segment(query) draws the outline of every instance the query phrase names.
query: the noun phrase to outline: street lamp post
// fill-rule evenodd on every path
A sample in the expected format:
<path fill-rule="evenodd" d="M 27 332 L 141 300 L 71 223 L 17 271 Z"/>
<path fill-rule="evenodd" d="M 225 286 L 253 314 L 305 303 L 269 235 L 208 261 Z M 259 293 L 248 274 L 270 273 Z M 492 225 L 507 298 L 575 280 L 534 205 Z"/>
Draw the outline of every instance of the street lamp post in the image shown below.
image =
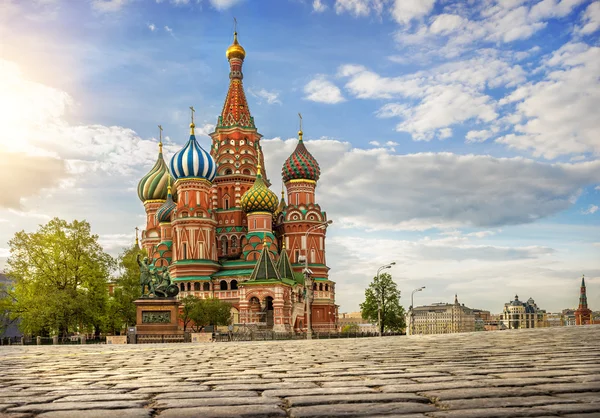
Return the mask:
<path fill-rule="evenodd" d="M 425 290 L 425 286 L 423 286 L 412 291 L 411 296 L 411 335 L 414 335 L 415 330 L 414 329 L 414 295 L 415 293 L 423 290 L 424 288 Z"/>
<path fill-rule="evenodd" d="M 305 281 L 306 297 L 305 303 L 307 316 L 307 339 L 312 339 L 312 323 L 311 312 L 312 308 L 313 288 L 312 271 L 308 267 L 308 233 L 314 230 L 326 228 L 334 222 L 332 220 L 328 220 L 328 221 L 320 223 L 311 227 L 306 231 L 305 236 L 305 267 L 303 271 Z"/>
<path fill-rule="evenodd" d="M 383 336 L 382 335 L 381 320 L 381 313 L 383 301 L 383 293 L 381 287 L 379 287 L 378 290 L 377 300 L 378 308 L 378 329 L 379 337 Z M 389 269 L 390 268 L 397 263 L 393 262 L 380 267 L 378 268 L 376 277 L 377 285 L 380 286 L 379 279 L 380 272 L 385 269 Z"/>

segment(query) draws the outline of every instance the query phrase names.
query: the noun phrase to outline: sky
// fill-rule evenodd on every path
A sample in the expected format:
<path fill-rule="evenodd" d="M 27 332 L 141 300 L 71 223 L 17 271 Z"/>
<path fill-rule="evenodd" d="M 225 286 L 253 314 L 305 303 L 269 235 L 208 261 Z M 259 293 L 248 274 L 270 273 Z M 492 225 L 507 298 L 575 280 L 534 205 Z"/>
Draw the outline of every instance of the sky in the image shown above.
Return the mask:
<path fill-rule="evenodd" d="M 341 312 L 357 311 L 365 289 L 381 265 L 396 263 L 389 271 L 402 293 L 401 303 L 408 308 L 412 289 L 427 287 L 415 295 L 415 305 L 453 301 L 455 293 L 464 305 L 497 313 L 517 294 L 522 301 L 532 297 L 541 309 L 553 312 L 577 306 L 581 276 L 585 274 L 590 308 L 600 310 L 600 12 L 600 2 L 579 0 L 164 0 L 0 0 L 0 270 L 10 255 L 8 241 L 20 230 L 31 232 L 53 217 L 88 220 L 107 252 L 116 255 L 135 240 L 134 227 L 144 227 L 145 214 L 136 192 L 137 183 L 156 161 L 159 123 L 164 127 L 166 159 L 188 140 L 189 106 L 195 106 L 200 145 L 209 150 L 209 137 L 223 105 L 229 81 L 225 49 L 231 44 L 235 16 L 241 45 L 245 48 L 244 81 L 250 109 L 261 134 L 266 166 L 274 191 L 281 190 L 280 168 L 295 146 L 299 111 L 303 116 L 304 140 L 323 170 L 317 188 L 317 201 L 334 222 L 327 230 L 327 259 Z"/>

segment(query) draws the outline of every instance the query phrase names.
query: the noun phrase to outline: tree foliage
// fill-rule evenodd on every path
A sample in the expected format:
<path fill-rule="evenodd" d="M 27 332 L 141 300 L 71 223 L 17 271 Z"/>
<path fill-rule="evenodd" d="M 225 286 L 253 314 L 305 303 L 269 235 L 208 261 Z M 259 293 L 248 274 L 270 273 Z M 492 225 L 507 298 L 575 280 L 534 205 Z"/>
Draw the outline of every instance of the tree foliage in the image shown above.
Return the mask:
<path fill-rule="evenodd" d="M 104 252 L 98 241 L 98 236 L 92 234 L 89 223 L 75 220 L 71 223 L 55 218 L 32 233 L 17 232 L 9 244 L 11 254 L 7 262 L 8 266 L 7 274 L 14 282 L 14 287 L 5 293 L 4 304 L 10 311 L 12 318 L 20 317 L 20 327 L 23 332 L 41 335 L 50 334 L 66 335 L 71 331 L 94 331 L 98 333 L 102 326 L 108 301 L 107 282 L 114 260 Z"/>
<path fill-rule="evenodd" d="M 360 327 L 356 324 L 352 323 L 354 324 L 346 324 L 346 325 L 342 327 L 341 332 L 344 333 L 357 333 L 360 331 Z"/>
<path fill-rule="evenodd" d="M 404 309 L 400 304 L 400 295 L 401 293 L 396 284 L 392 279 L 391 275 L 387 273 L 383 273 L 373 279 L 369 286 L 365 291 L 365 300 L 360 306 L 362 314 L 362 318 L 370 321 L 374 323 L 378 322 L 378 309 L 381 308 L 381 319 L 380 328 L 381 332 L 388 331 L 392 331 L 401 332 L 405 327 L 405 314 Z"/>
<path fill-rule="evenodd" d="M 182 306 L 180 317 L 184 325 L 184 332 L 189 325 L 193 331 L 199 331 L 209 325 L 229 325 L 231 322 L 231 304 L 215 298 L 203 299 L 198 299 L 192 296 L 188 296 L 181 300 Z"/>
<path fill-rule="evenodd" d="M 114 334 L 132 325 L 136 325 L 136 308 L 134 301 L 142 296 L 139 281 L 139 268 L 136 258 L 138 254 L 142 257 L 147 256 L 146 250 L 139 248 L 137 244 L 134 245 L 124 250 L 119 256 L 117 260 L 117 276 L 113 282 L 113 292 L 109 299 L 108 307 L 105 318 L 105 330 Z"/>

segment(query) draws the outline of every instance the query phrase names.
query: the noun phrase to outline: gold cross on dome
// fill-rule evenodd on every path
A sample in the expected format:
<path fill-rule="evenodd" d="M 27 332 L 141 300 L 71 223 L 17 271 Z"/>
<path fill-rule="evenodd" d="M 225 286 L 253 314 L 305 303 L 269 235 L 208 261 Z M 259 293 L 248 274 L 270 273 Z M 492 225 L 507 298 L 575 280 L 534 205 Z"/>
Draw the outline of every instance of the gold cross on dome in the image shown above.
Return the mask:
<path fill-rule="evenodd" d="M 190 106 L 191 114 L 191 118 L 193 124 L 194 122 L 194 116 L 195 110 L 193 106 Z"/>
<path fill-rule="evenodd" d="M 302 117 L 301 113 L 298 113 L 299 119 L 299 130 L 302 131 Z"/>
<path fill-rule="evenodd" d="M 162 142 L 162 133 L 163 129 L 161 125 L 158 125 L 159 131 L 159 142 Z"/>

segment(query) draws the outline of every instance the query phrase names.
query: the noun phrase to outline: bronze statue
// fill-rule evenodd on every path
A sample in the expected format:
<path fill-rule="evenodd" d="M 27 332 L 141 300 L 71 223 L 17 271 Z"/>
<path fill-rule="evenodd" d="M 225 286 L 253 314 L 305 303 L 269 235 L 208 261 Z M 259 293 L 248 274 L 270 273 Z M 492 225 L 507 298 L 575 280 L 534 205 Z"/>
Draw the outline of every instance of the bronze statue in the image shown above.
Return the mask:
<path fill-rule="evenodd" d="M 155 293 L 153 280 L 148 263 L 148 258 L 144 256 L 144 259 L 140 261 L 140 255 L 138 254 L 136 259 L 138 264 L 140 268 L 140 281 L 142 297 L 155 296 Z M 148 293 L 146 293 L 146 286 L 148 289 Z"/>
<path fill-rule="evenodd" d="M 179 293 L 179 289 L 176 284 L 172 284 L 172 280 L 169 272 L 166 267 L 161 275 L 157 270 L 156 275 L 158 281 L 155 287 L 155 294 L 160 297 L 173 297 Z"/>

